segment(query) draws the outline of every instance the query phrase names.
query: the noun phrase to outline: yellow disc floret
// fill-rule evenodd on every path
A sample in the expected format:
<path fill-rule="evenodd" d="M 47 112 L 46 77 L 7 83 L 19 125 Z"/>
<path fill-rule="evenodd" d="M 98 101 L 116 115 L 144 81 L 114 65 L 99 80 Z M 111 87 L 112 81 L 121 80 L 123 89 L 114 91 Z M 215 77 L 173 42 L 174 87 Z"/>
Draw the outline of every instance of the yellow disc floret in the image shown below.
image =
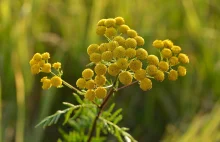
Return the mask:
<path fill-rule="evenodd" d="M 108 46 L 107 46 L 109 51 L 113 51 L 115 48 L 119 46 L 118 42 L 116 41 L 113 41 L 109 42 Z"/>
<path fill-rule="evenodd" d="M 107 19 L 103 19 L 99 20 L 99 22 L 97 24 L 97 26 L 104 26 L 104 24 L 106 20 Z"/>
<path fill-rule="evenodd" d="M 163 41 L 164 45 L 164 47 L 169 48 L 171 49 L 173 45 L 173 42 L 171 40 L 167 39 Z"/>
<path fill-rule="evenodd" d="M 88 46 L 87 51 L 88 55 L 91 55 L 93 53 L 98 53 L 99 51 L 99 47 L 98 49 L 99 45 L 97 44 L 92 44 Z"/>
<path fill-rule="evenodd" d="M 115 48 L 113 52 L 113 57 L 116 58 L 123 58 L 125 55 L 125 48 L 121 46 L 119 46 Z"/>
<path fill-rule="evenodd" d="M 136 40 L 133 38 L 127 38 L 125 42 L 126 49 L 127 48 L 136 48 L 137 44 Z"/>
<path fill-rule="evenodd" d="M 136 40 L 137 44 L 137 46 L 143 46 L 145 42 L 144 40 L 145 39 L 140 36 L 137 36 L 133 38 Z"/>
<path fill-rule="evenodd" d="M 88 89 L 90 90 L 87 90 L 85 94 L 85 98 L 89 100 L 89 101 L 93 101 L 95 97 L 95 91 L 92 89 Z"/>
<path fill-rule="evenodd" d="M 112 76 L 117 76 L 119 74 L 120 70 L 120 68 L 116 65 L 118 64 L 115 63 L 111 64 L 108 68 L 108 73 Z"/>
<path fill-rule="evenodd" d="M 35 64 L 31 66 L 31 73 L 34 74 L 34 75 L 39 73 L 40 72 L 40 68 L 39 64 Z"/>
<path fill-rule="evenodd" d="M 181 47 L 179 46 L 173 46 L 171 49 L 174 54 L 176 54 L 180 53 L 181 49 Z"/>
<path fill-rule="evenodd" d="M 119 68 L 124 70 L 128 68 L 128 62 L 127 58 L 119 58 L 116 62 L 116 63 Z"/>
<path fill-rule="evenodd" d="M 99 63 L 101 60 L 101 54 L 97 53 L 92 53 L 90 56 L 90 61 L 95 63 Z"/>
<path fill-rule="evenodd" d="M 121 17 L 116 17 L 115 20 L 116 20 L 116 24 L 119 25 L 123 25 L 125 22 L 123 18 Z"/>
<path fill-rule="evenodd" d="M 185 64 L 188 63 L 189 63 L 189 59 L 187 55 L 182 53 L 181 52 L 178 56 L 178 58 L 180 62 Z"/>
<path fill-rule="evenodd" d="M 160 71 L 162 70 L 157 70 L 156 74 L 154 75 L 154 79 L 161 82 L 164 80 L 165 76 L 164 77 L 164 72 Z"/>
<path fill-rule="evenodd" d="M 59 62 L 57 62 L 53 64 L 53 68 L 58 69 L 62 68 L 61 67 L 61 63 Z"/>
<path fill-rule="evenodd" d="M 170 66 L 174 66 L 178 64 L 179 62 L 178 58 L 176 56 L 172 56 L 169 60 L 169 62 Z"/>
<path fill-rule="evenodd" d="M 136 79 L 136 80 L 140 81 L 144 79 L 146 76 L 146 70 L 142 69 L 138 70 L 137 70 L 134 75 Z"/>
<path fill-rule="evenodd" d="M 151 76 L 154 76 L 157 72 L 158 68 L 154 65 L 148 65 L 146 69 L 147 73 Z"/>
<path fill-rule="evenodd" d="M 129 26 L 125 25 L 120 25 L 118 29 L 120 33 L 126 34 L 128 32 L 126 31 L 130 29 Z"/>
<path fill-rule="evenodd" d="M 178 66 L 178 70 L 177 68 L 178 74 L 180 76 L 185 76 L 186 74 L 186 68 L 183 66 Z"/>
<path fill-rule="evenodd" d="M 42 59 L 42 55 L 39 53 L 35 53 L 33 57 L 33 59 L 37 62 L 41 61 Z"/>
<path fill-rule="evenodd" d="M 116 36 L 117 32 L 115 28 L 114 27 L 110 27 L 106 29 L 105 34 L 107 37 L 111 38 L 115 36 Z"/>
<path fill-rule="evenodd" d="M 136 71 L 142 68 L 142 62 L 139 60 L 132 60 L 129 65 L 129 68 L 133 71 L 135 72 Z"/>
<path fill-rule="evenodd" d="M 169 64 L 168 63 L 164 61 L 160 61 L 158 65 L 158 66 L 161 71 L 168 71 L 169 67 Z"/>
<path fill-rule="evenodd" d="M 94 74 L 93 70 L 92 70 L 88 68 L 86 69 L 84 69 L 82 73 L 82 77 L 85 79 L 91 79 L 92 78 Z"/>
<path fill-rule="evenodd" d="M 104 23 L 105 26 L 108 27 L 114 27 L 116 23 L 116 20 L 112 18 L 108 18 L 110 19 L 106 19 Z"/>
<path fill-rule="evenodd" d="M 106 31 L 106 27 L 104 26 L 97 26 L 96 30 L 96 34 L 99 35 L 104 35 Z"/>
<path fill-rule="evenodd" d="M 170 58 L 172 55 L 172 51 L 169 49 L 168 48 L 164 48 L 161 52 L 162 56 L 165 58 Z"/>
<path fill-rule="evenodd" d="M 133 78 L 130 72 L 126 71 L 122 72 L 119 74 L 119 80 L 122 84 L 127 85 L 131 83 Z"/>
<path fill-rule="evenodd" d="M 106 82 L 106 77 L 103 75 L 97 75 L 95 78 L 95 82 L 97 86 L 104 86 Z"/>
<path fill-rule="evenodd" d="M 76 86 L 80 88 L 80 89 L 84 89 L 86 85 L 86 80 L 83 78 L 79 78 L 76 82 Z"/>
<path fill-rule="evenodd" d="M 94 80 L 91 79 L 87 81 L 86 82 L 85 88 L 88 89 L 94 89 L 96 84 Z"/>
<path fill-rule="evenodd" d="M 46 52 L 42 54 L 42 59 L 44 60 L 48 60 L 50 58 L 50 54 L 47 52 Z"/>
<path fill-rule="evenodd" d="M 141 48 L 138 48 L 136 51 L 136 55 L 137 59 L 143 60 L 147 59 L 148 53 L 145 49 Z"/>
<path fill-rule="evenodd" d="M 155 40 L 152 45 L 156 48 L 160 49 L 164 47 L 164 44 L 162 40 Z"/>
<path fill-rule="evenodd" d="M 61 86 L 62 84 L 62 79 L 61 78 L 57 76 L 53 76 L 51 79 L 51 82 L 52 86 L 57 87 Z"/>
<path fill-rule="evenodd" d="M 113 57 L 113 53 L 110 51 L 106 51 L 102 53 L 101 58 L 102 60 L 107 61 L 111 61 Z"/>
<path fill-rule="evenodd" d="M 117 41 L 120 46 L 125 46 L 125 41 L 124 37 L 120 36 L 116 36 L 115 38 L 114 36 L 114 41 Z"/>
<path fill-rule="evenodd" d="M 95 89 L 95 96 L 99 99 L 104 99 L 106 97 L 107 93 L 107 92 L 106 88 L 102 87 L 97 87 L 99 88 Z"/>
<path fill-rule="evenodd" d="M 150 90 L 152 87 L 152 81 L 148 78 L 144 78 L 144 79 L 140 81 L 140 88 L 144 91 Z"/>
<path fill-rule="evenodd" d="M 168 75 L 168 79 L 172 81 L 173 81 L 177 80 L 178 76 L 178 72 L 175 70 L 170 70 L 170 71 Z"/>
<path fill-rule="evenodd" d="M 152 65 L 158 65 L 159 61 L 158 57 L 154 55 L 149 55 L 147 58 L 148 63 Z"/>
<path fill-rule="evenodd" d="M 108 44 L 110 43 L 104 43 L 100 44 L 100 46 L 98 48 L 101 53 L 106 52 L 104 51 L 108 51 Z"/>
<path fill-rule="evenodd" d="M 129 58 L 132 58 L 136 56 L 136 50 L 132 48 L 128 48 L 127 50 L 126 48 L 125 56 Z"/>
<path fill-rule="evenodd" d="M 47 90 L 45 89 L 49 89 L 51 86 L 51 80 L 49 79 L 44 79 L 43 82 L 42 89 Z"/>
<path fill-rule="evenodd" d="M 42 68 L 42 72 L 46 73 L 50 73 L 51 71 L 51 64 L 49 63 L 45 63 Z"/>
<path fill-rule="evenodd" d="M 95 68 L 94 69 L 95 73 L 98 75 L 104 75 L 106 73 L 107 69 L 107 67 L 103 64 L 99 63 L 101 64 L 96 64 Z"/>
<path fill-rule="evenodd" d="M 136 37 L 137 36 L 137 32 L 135 30 L 131 29 L 130 29 L 128 30 L 127 31 L 127 35 L 132 38 Z"/>

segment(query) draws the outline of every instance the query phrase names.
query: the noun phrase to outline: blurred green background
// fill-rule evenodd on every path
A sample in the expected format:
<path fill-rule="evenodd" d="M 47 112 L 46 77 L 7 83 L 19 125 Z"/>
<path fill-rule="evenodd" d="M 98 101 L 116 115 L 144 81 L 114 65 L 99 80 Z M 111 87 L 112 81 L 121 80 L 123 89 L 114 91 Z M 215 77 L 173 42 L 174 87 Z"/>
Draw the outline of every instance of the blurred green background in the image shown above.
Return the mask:
<path fill-rule="evenodd" d="M 88 62 L 88 58 L 86 49 L 90 43 L 101 43 L 103 40 L 95 34 L 96 23 L 103 18 L 113 18 L 117 16 L 122 16 L 130 27 L 136 30 L 145 40 L 145 47 L 149 53 L 156 53 L 156 50 L 151 45 L 154 39 L 170 39 L 176 44 L 182 47 L 182 51 L 188 54 L 190 59 L 190 63 L 187 67 L 187 76 L 179 78 L 176 82 L 165 81 L 161 83 L 154 81 L 152 90 L 145 92 L 141 91 L 137 85 L 121 91 L 111 100 L 116 103 L 117 108 L 122 107 L 123 111 L 124 119 L 120 126 L 125 126 L 130 128 L 130 132 L 139 142 L 176 141 L 220 141 L 220 103 L 219 105 L 220 90 L 220 0 L 171 0 L 167 1 L 161 0 L 62 0 L 0 0 L 0 98 L 0 141 L 6 142 L 10 142 L 14 141 L 19 142 L 47 142 L 56 141 L 60 136 L 57 129 L 62 125 L 58 124 L 44 129 L 40 127 L 34 128 L 37 123 L 45 117 L 53 113 L 59 109 L 63 109 L 62 101 L 75 102 L 74 98 L 71 94 L 71 90 L 65 87 L 60 89 L 51 89 L 44 92 L 41 88 L 40 79 L 42 75 L 33 76 L 30 72 L 29 61 L 35 52 L 42 53 L 46 51 L 50 52 L 52 57 L 50 62 L 61 61 L 64 73 L 63 79 L 74 85 L 77 78 L 81 76 L 81 72 Z"/>

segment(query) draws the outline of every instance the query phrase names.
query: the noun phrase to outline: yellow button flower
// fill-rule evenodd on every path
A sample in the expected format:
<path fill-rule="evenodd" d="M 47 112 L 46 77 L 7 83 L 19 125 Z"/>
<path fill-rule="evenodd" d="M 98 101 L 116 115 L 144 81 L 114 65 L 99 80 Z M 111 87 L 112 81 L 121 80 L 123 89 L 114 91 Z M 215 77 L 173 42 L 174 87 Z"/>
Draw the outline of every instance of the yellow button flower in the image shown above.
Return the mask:
<path fill-rule="evenodd" d="M 119 58 L 116 62 L 116 63 L 119 68 L 124 70 L 127 69 L 129 64 L 128 65 L 128 60 L 125 58 Z"/>
<path fill-rule="evenodd" d="M 126 31 L 130 29 L 128 25 L 120 25 L 118 29 L 120 33 L 126 34 L 128 32 Z"/>
<path fill-rule="evenodd" d="M 104 86 L 106 82 L 106 77 L 103 75 L 97 75 L 95 78 L 95 82 L 97 86 Z"/>
<path fill-rule="evenodd" d="M 44 60 L 48 60 L 50 58 L 50 54 L 47 52 L 46 52 L 42 54 L 42 59 Z"/>
<path fill-rule="evenodd" d="M 112 41 L 108 43 L 108 47 L 107 45 L 109 51 L 113 51 L 115 48 L 119 46 L 118 42 L 116 41 Z"/>
<path fill-rule="evenodd" d="M 163 41 L 164 45 L 164 47 L 169 48 L 171 49 L 173 46 L 173 42 L 171 40 L 167 39 Z"/>
<path fill-rule="evenodd" d="M 101 58 L 102 60 L 107 61 L 111 61 L 113 57 L 113 53 L 110 51 L 106 51 L 102 53 Z"/>
<path fill-rule="evenodd" d="M 91 79 L 87 81 L 86 80 L 86 84 L 85 88 L 88 89 L 94 89 L 96 84 L 95 85 L 95 81 Z"/>
<path fill-rule="evenodd" d="M 119 80 L 122 84 L 127 85 L 131 83 L 133 78 L 130 72 L 126 71 L 122 72 L 119 74 Z"/>
<path fill-rule="evenodd" d="M 125 41 L 124 37 L 120 36 L 116 36 L 115 38 L 114 36 L 114 41 L 117 41 L 120 46 L 125 46 Z"/>
<path fill-rule="evenodd" d="M 161 71 L 168 71 L 169 67 L 169 64 L 168 63 L 164 61 L 160 61 L 158 65 L 158 66 Z"/>
<path fill-rule="evenodd" d="M 99 63 L 98 65 L 97 63 L 94 69 L 95 73 L 98 75 L 102 75 L 106 74 L 107 70 L 107 67 L 103 64 Z"/>
<path fill-rule="evenodd" d="M 61 86 L 62 84 L 62 79 L 61 78 L 57 76 L 53 76 L 51 79 L 51 82 L 52 86 L 57 87 Z"/>
<path fill-rule="evenodd" d="M 115 36 L 116 36 L 117 32 L 117 31 L 114 27 L 110 27 L 106 29 L 105 34 L 107 37 L 111 38 Z"/>
<path fill-rule="evenodd" d="M 115 18 L 116 22 L 117 25 L 121 25 L 125 24 L 124 18 L 120 17 L 117 17 Z"/>
<path fill-rule="evenodd" d="M 152 87 L 152 81 L 148 78 L 144 78 L 144 79 L 140 81 L 140 88 L 144 91 L 150 90 Z"/>
<path fill-rule="evenodd" d="M 137 70 L 134 75 L 136 79 L 136 80 L 140 81 L 144 79 L 146 76 L 146 70 L 142 69 L 138 70 Z"/>
<path fill-rule="evenodd" d="M 107 19 L 102 19 L 98 21 L 97 26 L 104 26 L 104 24 L 106 20 Z"/>
<path fill-rule="evenodd" d="M 98 53 L 99 51 L 99 47 L 98 49 L 99 45 L 97 44 L 92 44 L 88 46 L 87 51 L 88 55 L 91 55 L 93 53 Z"/>
<path fill-rule="evenodd" d="M 101 36 L 105 34 L 106 30 L 106 27 L 104 26 L 97 26 L 96 31 L 97 36 L 98 35 L 102 35 Z"/>
<path fill-rule="evenodd" d="M 95 91 L 92 89 L 88 90 L 87 90 L 85 94 L 85 98 L 89 100 L 89 101 L 93 101 L 95 97 Z"/>
<path fill-rule="evenodd" d="M 172 51 L 169 49 L 168 48 L 164 48 L 161 52 L 162 56 L 165 58 L 170 58 L 172 55 Z"/>
<path fill-rule="evenodd" d="M 95 89 L 95 96 L 99 99 L 104 99 L 105 98 L 107 94 L 107 90 L 106 89 L 102 87 L 97 87 L 99 88 Z"/>
<path fill-rule="evenodd" d="M 151 76 L 154 76 L 157 72 L 158 68 L 154 65 L 148 65 L 146 69 L 147 73 Z"/>
<path fill-rule="evenodd" d="M 125 48 L 121 46 L 119 46 L 115 48 L 113 52 L 113 57 L 116 58 L 123 58 L 125 55 Z"/>
<path fill-rule="evenodd" d="M 127 31 L 127 35 L 132 38 L 136 37 L 137 36 L 137 32 L 135 30 L 131 29 L 130 29 L 128 30 Z"/>
<path fill-rule="evenodd" d="M 136 51 L 136 55 L 137 59 L 143 60 L 147 59 L 148 55 L 148 53 L 145 49 L 141 48 L 138 48 Z"/>
<path fill-rule="evenodd" d="M 83 78 L 79 78 L 76 82 L 76 86 L 80 88 L 80 89 L 84 89 L 86 85 L 86 80 Z"/>
<path fill-rule="evenodd" d="M 164 77 L 164 72 L 160 71 L 162 70 L 157 70 L 156 74 L 154 75 L 154 79 L 161 82 L 164 80 L 165 76 Z"/>
<path fill-rule="evenodd" d="M 179 59 L 175 56 L 172 56 L 169 60 L 169 62 L 170 66 L 174 66 L 178 64 L 179 63 Z"/>
<path fill-rule="evenodd" d="M 125 56 L 129 58 L 134 58 L 136 55 L 136 50 L 132 48 L 128 48 L 127 50 L 126 48 Z"/>
<path fill-rule="evenodd" d="M 145 43 L 144 38 L 140 36 L 137 36 L 133 38 L 136 40 L 137 44 L 137 46 L 143 46 Z"/>
<path fill-rule="evenodd" d="M 129 68 L 133 71 L 135 72 L 136 71 L 142 68 L 142 62 L 139 60 L 132 60 L 129 65 Z"/>
<path fill-rule="evenodd" d="M 90 61 L 95 63 L 99 63 L 101 60 L 101 54 L 97 53 L 92 53 L 90 56 Z"/>
<path fill-rule="evenodd" d="M 94 74 L 93 70 L 92 70 L 88 68 L 86 69 L 84 69 L 82 73 L 82 77 L 85 79 L 91 79 L 92 78 Z"/>
<path fill-rule="evenodd" d="M 164 44 L 162 40 L 155 40 L 152 45 L 156 48 L 160 49 L 164 47 Z"/>
<path fill-rule="evenodd" d="M 178 72 L 175 70 L 170 70 L 170 71 L 168 75 L 168 79 L 172 81 L 173 81 L 177 80 L 178 76 Z"/>
<path fill-rule="evenodd" d="M 112 64 L 108 67 L 108 73 L 112 76 L 117 76 L 119 74 L 120 70 L 121 69 L 117 66 L 118 65 L 114 63 Z"/>
<path fill-rule="evenodd" d="M 42 59 L 42 57 L 40 53 L 35 53 L 33 57 L 33 59 L 37 62 L 41 61 Z"/>
<path fill-rule="evenodd" d="M 51 64 L 49 63 L 45 63 L 47 64 L 44 64 L 42 68 L 42 72 L 46 73 L 50 73 L 51 71 Z"/>
<path fill-rule="evenodd" d="M 125 42 L 126 49 L 127 48 L 136 48 L 137 46 L 137 41 L 133 38 L 127 38 Z"/>
<path fill-rule="evenodd" d="M 53 68 L 58 69 L 62 68 L 61 67 L 61 63 L 59 62 L 57 62 L 53 64 Z"/>
<path fill-rule="evenodd" d="M 181 47 L 179 46 L 173 46 L 171 49 L 174 54 L 176 54 L 180 53 L 181 49 Z"/>
<path fill-rule="evenodd" d="M 152 65 L 158 65 L 159 61 L 158 57 L 154 55 L 149 55 L 147 58 L 148 63 Z"/>
<path fill-rule="evenodd" d="M 104 51 L 108 51 L 108 43 L 104 43 L 100 44 L 100 46 L 98 48 L 101 53 L 106 52 Z"/>
<path fill-rule="evenodd" d="M 33 75 L 34 73 L 34 75 L 39 73 L 40 71 L 40 66 L 37 64 L 35 64 L 31 66 L 31 71 Z"/>
<path fill-rule="evenodd" d="M 177 68 L 178 74 L 180 76 L 185 76 L 186 74 L 186 68 L 183 66 L 178 66 L 178 70 Z"/>
<path fill-rule="evenodd" d="M 181 52 L 178 56 L 178 58 L 180 62 L 185 64 L 188 63 L 189 63 L 189 59 L 187 55 L 182 53 Z"/>
<path fill-rule="evenodd" d="M 108 18 L 110 19 L 106 19 L 104 23 L 105 26 L 108 27 L 114 27 L 116 23 L 116 20 L 112 18 Z"/>
<path fill-rule="evenodd" d="M 49 79 L 44 79 L 43 82 L 42 89 L 44 89 L 45 90 L 50 88 L 52 84 L 51 85 L 51 80 Z"/>

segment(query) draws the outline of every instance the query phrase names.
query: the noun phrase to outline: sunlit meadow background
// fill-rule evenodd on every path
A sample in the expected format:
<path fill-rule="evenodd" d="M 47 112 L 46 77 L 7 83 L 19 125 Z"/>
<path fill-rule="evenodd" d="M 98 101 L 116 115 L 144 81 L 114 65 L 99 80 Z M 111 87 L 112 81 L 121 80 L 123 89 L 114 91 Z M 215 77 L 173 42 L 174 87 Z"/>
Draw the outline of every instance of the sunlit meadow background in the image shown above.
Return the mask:
<path fill-rule="evenodd" d="M 220 140 L 220 105 L 219 101 L 220 93 L 220 0 L 171 0 L 167 1 L 161 0 L 64 0 L 1 0 L 0 3 L 0 141 L 5 142 L 42 142 L 40 141 L 48 142 L 55 141 L 61 136 L 57 128 L 61 128 L 68 132 L 71 128 L 61 125 L 63 118 L 61 118 L 59 124 L 43 129 L 41 127 L 35 128 L 36 124 L 45 117 L 54 113 L 59 109 L 64 109 L 62 101 L 75 103 L 71 90 L 65 87 L 60 89 L 51 89 L 44 92 L 41 88 L 40 78 L 44 75 L 41 74 L 36 76 L 31 75 L 29 61 L 35 52 L 42 53 L 46 51 L 50 52 L 51 56 L 51 62 L 61 61 L 64 73 L 63 79 L 74 85 L 77 78 L 81 76 L 81 72 L 89 61 L 86 51 L 87 46 L 92 43 L 100 43 L 104 40 L 95 34 L 96 23 L 103 18 L 113 18 L 117 16 L 122 16 L 130 27 L 136 30 L 145 40 L 145 47 L 148 52 L 157 54 L 156 50 L 151 46 L 154 39 L 170 39 L 177 45 L 181 46 L 183 52 L 188 54 L 190 59 L 190 63 L 187 67 L 187 77 L 181 77 L 176 82 L 165 81 L 161 83 L 153 81 L 153 87 L 150 91 L 144 92 L 136 85 L 121 91 L 117 95 L 110 100 L 116 103 L 117 108 L 122 107 L 123 111 L 124 119 L 120 126 L 125 126 L 130 128 L 130 132 L 139 142 L 176 141 L 190 142 L 203 141 L 207 142 Z M 109 136 L 112 141 L 117 141 L 110 136 Z"/>

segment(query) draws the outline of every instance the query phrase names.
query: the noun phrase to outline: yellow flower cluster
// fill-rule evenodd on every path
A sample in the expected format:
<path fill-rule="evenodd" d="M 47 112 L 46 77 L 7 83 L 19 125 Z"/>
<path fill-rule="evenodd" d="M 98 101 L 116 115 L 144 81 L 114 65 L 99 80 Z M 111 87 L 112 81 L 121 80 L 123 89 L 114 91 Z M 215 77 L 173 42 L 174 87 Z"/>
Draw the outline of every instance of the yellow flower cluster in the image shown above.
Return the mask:
<path fill-rule="evenodd" d="M 42 54 L 36 52 L 32 58 L 29 63 L 31 67 L 31 71 L 33 75 L 38 74 L 41 72 L 47 73 L 51 73 L 51 63 L 48 62 L 48 61 L 50 58 L 50 54 L 47 52 L 46 52 Z M 43 83 L 42 88 L 45 89 L 49 89 L 51 86 L 58 87 L 62 86 L 62 79 L 58 76 L 54 76 L 50 79 L 46 78 L 48 77 L 46 76 L 42 78 L 41 81 Z M 60 74 L 61 63 L 59 62 L 55 62 L 57 63 L 52 64 L 52 67 L 58 71 Z"/>

